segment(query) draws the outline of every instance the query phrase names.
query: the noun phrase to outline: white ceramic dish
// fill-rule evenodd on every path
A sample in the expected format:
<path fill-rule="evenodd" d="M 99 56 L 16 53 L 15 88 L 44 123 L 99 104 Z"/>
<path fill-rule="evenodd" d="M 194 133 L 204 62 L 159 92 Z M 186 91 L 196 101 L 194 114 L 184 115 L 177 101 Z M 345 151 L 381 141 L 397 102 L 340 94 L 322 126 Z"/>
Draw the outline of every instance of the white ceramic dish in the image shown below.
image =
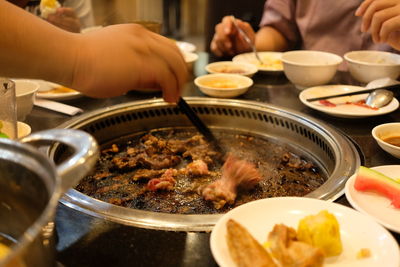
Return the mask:
<path fill-rule="evenodd" d="M 358 81 L 363 83 L 367 83 L 374 80 L 387 77 L 392 79 L 396 79 L 400 73 L 400 55 L 393 53 L 382 51 L 362 50 L 364 51 L 353 51 L 349 52 L 344 55 L 349 71 L 352 77 Z"/>
<path fill-rule="evenodd" d="M 360 192 L 354 189 L 354 184 L 356 175 L 352 175 L 346 183 L 345 190 L 346 197 L 350 203 L 353 207 L 361 212 L 370 216 L 385 227 L 400 234 L 400 209 L 397 209 L 392 206 L 389 199 L 383 196 L 373 192 Z M 400 178 L 400 165 L 387 165 L 385 166 L 380 166 L 371 168 L 384 174 L 392 178 Z"/>
<path fill-rule="evenodd" d="M 31 127 L 27 124 L 23 122 L 17 121 L 17 138 L 22 138 L 30 134 L 31 132 Z M 3 127 L 0 131 L 6 134 L 10 137 L 11 137 L 12 129 L 10 126 L 12 124 L 4 123 L 3 121 Z"/>
<path fill-rule="evenodd" d="M 392 123 L 388 123 L 379 125 L 373 128 L 372 133 L 372 135 L 375 140 L 380 147 L 385 151 L 395 157 L 400 159 L 400 147 L 390 144 L 389 143 L 382 140 L 383 139 L 391 137 L 399 137 L 400 135 L 400 123 L 394 123 L 396 122 Z"/>
<path fill-rule="evenodd" d="M 16 100 L 17 112 L 17 120 L 22 121 L 24 121 L 27 115 L 32 111 L 35 95 L 37 94 L 39 87 L 40 87 L 38 83 L 32 80 L 18 79 L 14 79 L 15 85 Z"/>
<path fill-rule="evenodd" d="M 335 54 L 326 52 L 309 50 L 297 50 L 295 51 L 289 51 L 282 54 L 283 69 L 286 77 L 299 89 L 302 90 L 309 87 L 326 84 L 331 81 L 335 74 L 339 65 L 343 62 L 343 58 Z"/>
<path fill-rule="evenodd" d="M 383 266 L 388 267 L 398 267 L 400 263 L 399 247 L 396 241 L 389 232 L 370 217 L 348 207 L 338 204 L 317 199 L 293 197 L 281 197 L 258 200 L 242 205 L 226 213 L 217 223 L 211 232 L 210 245 L 212 253 L 217 263 L 222 267 L 231 267 L 236 266 L 230 256 L 226 241 L 226 221 L 231 218 L 236 220 L 249 230 L 252 235 L 261 243 L 265 242 L 267 235 L 272 229 L 275 224 L 283 223 L 296 229 L 299 220 L 310 214 L 316 214 L 322 210 L 326 210 L 335 215 L 340 225 L 340 230 L 343 247 L 343 253 L 336 257 L 326 258 L 324 266 L 369 267 Z M 372 256 L 364 259 L 356 259 L 356 256 L 361 248 L 368 248 L 371 252 Z"/>
<path fill-rule="evenodd" d="M 68 100 L 78 98 L 83 96 L 80 92 L 76 91 L 72 92 L 60 93 L 51 93 L 49 92 L 45 93 L 45 92 L 61 86 L 61 85 L 55 83 L 44 81 L 40 81 L 39 83 L 40 85 L 39 90 L 37 93 L 37 97 L 42 98 L 54 100 Z"/>
<path fill-rule="evenodd" d="M 218 62 L 214 62 L 209 64 L 205 66 L 206 71 L 213 74 L 218 73 L 238 74 L 243 75 L 248 77 L 252 77 L 258 70 L 256 66 L 255 65 L 243 62 L 224 61 L 220 61 Z"/>
<path fill-rule="evenodd" d="M 176 41 L 176 45 L 183 51 L 190 52 L 195 52 L 196 50 L 196 46 L 193 44 L 188 42 L 180 41 Z"/>
<path fill-rule="evenodd" d="M 326 85 L 324 86 L 318 86 L 309 88 L 302 91 L 299 95 L 301 102 L 311 108 L 323 112 L 332 116 L 347 118 L 358 118 L 383 115 L 395 111 L 399 106 L 399 101 L 395 98 L 387 105 L 377 110 L 352 104 L 346 104 L 346 102 L 356 102 L 365 99 L 368 94 L 363 94 L 329 99 L 329 102 L 337 105 L 334 107 L 329 107 L 320 103 L 319 101 L 310 102 L 305 99 L 309 98 L 320 97 L 342 93 L 346 93 L 365 89 L 364 87 L 345 85 Z"/>
<path fill-rule="evenodd" d="M 197 77 L 194 82 L 197 87 L 205 94 L 214 97 L 225 98 L 229 98 L 236 97 L 245 93 L 253 83 L 253 79 L 237 74 L 208 74 L 201 76 Z M 217 84 L 224 85 L 232 85 L 232 88 L 222 88 Z M 217 86 L 213 86 L 214 83 Z"/>
<path fill-rule="evenodd" d="M 231 60 L 234 62 L 240 62 L 249 63 L 255 65 L 258 69 L 261 72 L 269 74 L 282 74 L 283 72 L 283 66 L 281 60 L 282 53 L 280 52 L 258 52 L 262 60 L 265 64 L 266 65 L 260 65 L 254 54 L 255 53 L 249 52 L 251 53 L 246 53 L 237 55 Z"/>

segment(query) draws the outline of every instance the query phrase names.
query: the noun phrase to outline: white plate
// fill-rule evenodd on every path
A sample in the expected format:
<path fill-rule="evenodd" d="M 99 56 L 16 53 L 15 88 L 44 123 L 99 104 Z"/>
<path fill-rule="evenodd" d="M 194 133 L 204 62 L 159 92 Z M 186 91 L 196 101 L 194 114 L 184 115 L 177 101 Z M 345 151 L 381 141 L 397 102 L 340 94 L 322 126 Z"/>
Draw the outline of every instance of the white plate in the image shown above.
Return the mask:
<path fill-rule="evenodd" d="M 176 41 L 176 45 L 183 51 L 189 52 L 193 52 L 196 51 L 196 46 L 193 44 L 188 42 L 180 41 Z"/>
<path fill-rule="evenodd" d="M 236 55 L 238 56 L 233 57 L 232 61 L 237 62 L 241 62 L 250 63 L 257 66 L 258 70 L 265 73 L 270 74 L 278 74 L 283 73 L 283 63 L 281 68 L 275 68 L 271 66 L 260 66 L 260 65 L 254 54 L 255 53 L 249 52 L 251 53 L 247 53 Z M 262 61 L 267 64 L 277 61 L 277 60 L 280 61 L 282 54 L 281 52 L 258 52 L 259 55 Z"/>
<path fill-rule="evenodd" d="M 77 98 L 83 96 L 80 92 L 76 91 L 75 92 L 61 93 L 44 93 L 42 92 L 47 91 L 61 86 L 61 85 L 54 83 L 45 81 L 41 80 L 43 81 L 38 81 L 40 85 L 39 89 L 36 95 L 36 97 L 47 99 L 58 100 L 68 100 Z"/>
<path fill-rule="evenodd" d="M 343 247 L 343 251 L 340 256 L 327 258 L 325 262 L 324 266 L 369 267 L 383 266 L 388 267 L 399 267 L 400 261 L 399 248 L 397 243 L 391 234 L 384 228 L 368 216 L 348 207 L 338 204 L 317 199 L 294 197 L 281 197 L 258 200 L 242 205 L 226 213 L 216 224 L 211 234 L 210 243 L 212 253 L 217 263 L 222 267 L 231 267 L 235 265 L 229 253 L 226 241 L 226 223 L 228 219 L 232 218 L 241 224 L 261 243 L 265 242 L 268 234 L 272 229 L 275 224 L 283 223 L 296 229 L 299 220 L 310 214 L 316 214 L 322 210 L 326 210 L 335 215 L 340 225 L 340 230 Z M 368 258 L 362 259 L 356 259 L 356 255 L 362 247 L 369 249 L 372 255 Z"/>
<path fill-rule="evenodd" d="M 370 192 L 361 192 L 354 189 L 354 184 L 356 175 L 352 175 L 348 180 L 345 187 L 345 193 L 348 200 L 353 207 L 361 212 L 373 217 L 376 221 L 384 226 L 389 229 L 398 233 L 400 233 L 400 209 L 396 209 L 391 205 L 391 201 L 387 198 L 383 196 L 376 193 Z M 400 178 L 400 165 L 388 165 L 384 166 L 380 166 L 371 168 L 380 172 L 390 177 L 396 178 Z"/>
<path fill-rule="evenodd" d="M 335 107 L 329 107 L 322 104 L 318 101 L 310 102 L 305 99 L 309 98 L 320 97 L 342 93 L 346 93 L 365 89 L 364 87 L 345 85 L 324 85 L 309 88 L 302 91 L 299 95 L 299 97 L 302 103 L 311 108 L 328 114 L 333 116 L 347 118 L 357 118 L 375 116 L 386 114 L 395 111 L 399 106 L 399 101 L 395 98 L 387 105 L 376 110 L 351 104 L 344 104 L 347 102 L 354 102 L 365 99 L 369 94 L 363 94 L 351 96 L 340 97 L 329 99 L 330 102 L 338 105 Z"/>

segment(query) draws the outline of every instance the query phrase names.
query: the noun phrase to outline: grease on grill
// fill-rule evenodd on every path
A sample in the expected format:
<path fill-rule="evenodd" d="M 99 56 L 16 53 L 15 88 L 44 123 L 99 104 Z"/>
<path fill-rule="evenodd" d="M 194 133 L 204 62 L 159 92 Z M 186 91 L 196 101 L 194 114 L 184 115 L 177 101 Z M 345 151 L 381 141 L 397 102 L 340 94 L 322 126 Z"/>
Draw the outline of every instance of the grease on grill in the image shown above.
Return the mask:
<path fill-rule="evenodd" d="M 149 134 L 133 137 L 108 146 L 103 149 L 99 160 L 93 173 L 82 180 L 76 189 L 81 192 L 97 199 L 113 204 L 131 208 L 157 212 L 188 214 L 203 214 L 222 213 L 234 207 L 256 199 L 283 196 L 304 196 L 317 188 L 325 182 L 326 178 L 321 175 L 314 164 L 289 151 L 286 147 L 264 139 L 224 132 L 216 134 L 222 145 L 239 157 L 255 164 L 264 178 L 252 191 L 239 192 L 235 203 L 218 210 L 214 206 L 203 199 L 200 192 L 203 187 L 221 177 L 221 162 L 217 161 L 218 155 L 206 141 L 197 132 L 185 130 L 177 131 L 154 131 Z M 169 167 L 178 170 L 174 172 L 174 185 L 168 190 L 149 191 L 147 184 L 150 179 L 161 177 Z M 181 170 L 198 158 L 207 163 L 209 171 L 207 175 L 192 174 Z"/>

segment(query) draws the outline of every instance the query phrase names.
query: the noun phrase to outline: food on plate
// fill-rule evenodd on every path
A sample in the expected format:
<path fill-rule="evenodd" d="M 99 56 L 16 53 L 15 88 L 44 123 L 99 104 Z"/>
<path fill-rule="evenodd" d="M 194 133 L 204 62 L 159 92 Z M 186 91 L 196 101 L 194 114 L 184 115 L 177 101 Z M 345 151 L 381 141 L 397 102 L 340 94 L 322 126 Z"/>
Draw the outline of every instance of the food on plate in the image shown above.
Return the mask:
<path fill-rule="evenodd" d="M 237 83 L 236 82 L 225 79 L 221 79 L 219 80 L 210 81 L 206 82 L 202 82 L 203 86 L 215 88 L 226 89 L 232 89 L 237 88 L 239 87 Z"/>
<path fill-rule="evenodd" d="M 343 103 L 337 104 L 330 102 L 332 101 L 326 100 L 319 100 L 318 103 L 324 106 L 329 107 L 335 107 L 339 105 L 354 105 L 365 108 L 374 110 L 378 110 L 380 109 L 376 107 L 372 107 L 368 105 L 367 105 L 365 100 L 361 100 L 354 102 L 350 102 L 348 101 Z"/>
<path fill-rule="evenodd" d="M 264 55 L 261 59 L 262 61 L 262 63 L 257 62 L 257 66 L 261 68 L 267 68 L 273 70 L 283 70 L 283 64 L 281 60 L 281 59 L 276 58 Z"/>
<path fill-rule="evenodd" d="M 158 212 L 184 214 L 205 214 L 224 213 L 237 206 L 258 199 L 279 196 L 303 196 L 313 191 L 325 182 L 327 178 L 314 163 L 291 151 L 295 150 L 286 144 L 281 144 L 262 137 L 236 133 L 225 130 L 217 130 L 213 132 L 219 141 L 220 145 L 236 156 L 236 160 L 226 160 L 224 165 L 220 158 L 220 154 L 194 129 L 184 128 L 182 129 L 165 129 L 142 132 L 103 144 L 100 158 L 91 174 L 80 181 L 76 189 L 82 193 L 112 204 L 130 208 Z M 244 178 L 234 173 L 230 173 L 232 169 L 239 170 L 238 174 L 244 174 Z"/>
<path fill-rule="evenodd" d="M 273 267 L 277 266 L 269 253 L 248 231 L 241 225 L 232 219 L 227 221 L 227 233 L 226 238 L 228 246 L 229 252 L 232 258 L 237 265 L 237 266 L 246 267 L 260 266 L 261 267 Z"/>
<path fill-rule="evenodd" d="M 56 13 L 57 8 L 61 7 L 60 3 L 56 0 L 41 0 L 40 2 L 39 9 L 40 7 L 41 17 L 43 17 L 45 20 L 48 16 L 48 15 Z"/>
<path fill-rule="evenodd" d="M 363 259 L 371 257 L 371 253 L 370 249 L 366 248 L 363 248 L 359 250 L 356 256 L 357 259 Z"/>
<path fill-rule="evenodd" d="M 392 145 L 400 147 L 400 136 L 391 136 L 389 137 L 381 138 L 383 141 Z"/>
<path fill-rule="evenodd" d="M 387 176 L 382 173 L 364 166 L 360 166 L 355 179 L 354 188 L 359 191 L 372 191 L 380 194 L 385 196 L 391 200 L 391 204 L 396 208 L 400 208 L 400 182 Z"/>
<path fill-rule="evenodd" d="M 221 66 L 217 67 L 217 66 L 212 68 L 211 67 L 212 71 L 220 73 L 240 74 L 246 73 L 246 70 L 243 69 L 238 67 L 225 66 Z"/>
<path fill-rule="evenodd" d="M 40 94 L 58 94 L 73 93 L 78 92 L 75 90 L 67 87 L 61 86 L 45 91 L 40 91 Z"/>
<path fill-rule="evenodd" d="M 276 224 L 273 229 L 268 235 L 268 239 L 267 243 L 270 250 L 274 258 L 283 266 L 313 267 L 317 267 L 323 265 L 325 255 L 321 249 L 299 240 L 296 230 L 283 224 Z"/>
<path fill-rule="evenodd" d="M 340 234 L 340 229 L 339 224 L 335 216 L 327 211 L 322 209 L 318 214 L 314 215 L 309 215 L 304 218 L 299 222 L 297 232 L 297 236 L 298 240 L 319 248 L 324 252 L 325 256 L 329 257 L 334 256 L 340 255 L 342 251 L 342 244 Z"/>

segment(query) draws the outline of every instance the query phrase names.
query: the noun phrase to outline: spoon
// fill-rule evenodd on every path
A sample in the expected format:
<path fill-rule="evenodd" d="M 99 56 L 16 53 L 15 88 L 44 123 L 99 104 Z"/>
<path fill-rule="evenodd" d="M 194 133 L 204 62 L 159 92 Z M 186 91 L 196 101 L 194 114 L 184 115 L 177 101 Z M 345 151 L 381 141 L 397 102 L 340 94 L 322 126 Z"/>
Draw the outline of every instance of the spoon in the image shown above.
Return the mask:
<path fill-rule="evenodd" d="M 239 33 L 250 46 L 252 48 L 253 52 L 254 53 L 256 58 L 259 62 L 261 64 L 263 64 L 263 62 L 260 57 L 258 53 L 254 43 L 252 42 L 248 36 L 239 26 L 236 21 L 235 17 L 232 15 L 231 17 L 233 24 L 238 31 Z"/>
<path fill-rule="evenodd" d="M 390 91 L 385 89 L 379 89 L 370 93 L 366 99 L 366 104 L 371 107 L 374 108 L 379 108 L 385 106 L 391 102 L 393 98 L 393 92 Z"/>

